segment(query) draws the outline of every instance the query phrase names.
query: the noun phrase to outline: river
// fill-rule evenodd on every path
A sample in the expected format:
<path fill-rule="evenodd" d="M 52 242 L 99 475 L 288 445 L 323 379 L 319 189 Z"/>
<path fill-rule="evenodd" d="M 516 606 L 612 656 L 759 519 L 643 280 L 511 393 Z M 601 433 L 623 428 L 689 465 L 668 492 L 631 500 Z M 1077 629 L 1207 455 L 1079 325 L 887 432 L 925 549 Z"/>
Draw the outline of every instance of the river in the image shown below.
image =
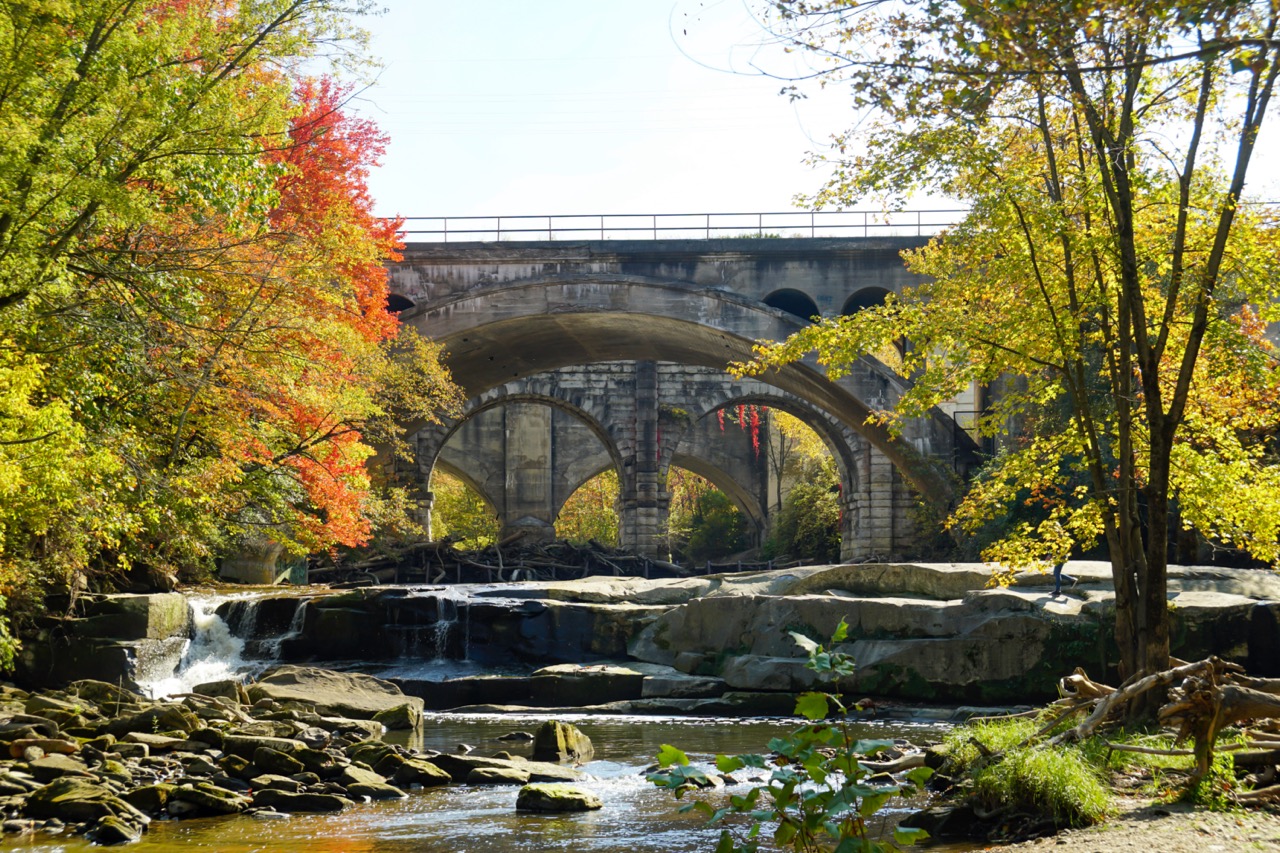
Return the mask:
<path fill-rule="evenodd" d="M 360 804 L 338 815 L 298 815 L 271 819 L 241 816 L 153 822 L 146 836 L 128 849 L 144 853 L 202 850 L 235 853 L 270 850 L 303 853 L 492 853 L 569 850 L 597 853 L 687 853 L 713 850 L 719 830 L 706 827 L 700 816 L 678 813 L 679 802 L 644 780 L 643 773 L 662 743 L 673 743 L 687 750 L 695 762 L 709 762 L 715 754 L 760 751 L 768 740 L 797 726 L 795 720 L 654 718 L 557 715 L 578 725 L 593 741 L 597 757 L 581 768 L 594 778 L 580 784 L 600 797 L 605 805 L 600 811 L 568 815 L 546 815 L 515 812 L 516 787 L 446 787 L 413 792 L 406 800 Z M 464 742 L 484 753 L 511 747 L 497 737 L 516 730 L 530 730 L 547 717 L 428 714 L 420 747 L 451 752 Z M 38 835 L 26 838 L 7 836 L 0 842 L 0 849 L 71 853 L 96 849 L 83 839 Z M 905 737 L 917 742 L 937 737 L 939 729 L 933 725 L 888 722 L 859 724 L 860 737 Z M 890 818 L 899 817 L 910 807 L 905 803 L 886 812 Z M 728 797 L 723 793 L 708 795 L 711 799 Z"/>

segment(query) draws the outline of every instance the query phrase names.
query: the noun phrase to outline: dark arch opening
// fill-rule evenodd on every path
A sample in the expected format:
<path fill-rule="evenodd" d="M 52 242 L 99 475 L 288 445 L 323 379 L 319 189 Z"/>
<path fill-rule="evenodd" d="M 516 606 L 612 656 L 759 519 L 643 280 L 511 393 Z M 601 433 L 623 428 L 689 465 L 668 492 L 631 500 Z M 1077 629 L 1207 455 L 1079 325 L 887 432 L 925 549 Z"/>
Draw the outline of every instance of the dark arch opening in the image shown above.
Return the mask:
<path fill-rule="evenodd" d="M 841 311 L 841 315 L 851 315 L 867 308 L 883 305 L 891 291 L 880 287 L 869 287 L 858 290 L 847 298 Z"/>
<path fill-rule="evenodd" d="M 812 322 L 814 318 L 820 316 L 820 312 L 814 300 L 804 293 L 793 289 L 783 289 L 774 292 L 765 297 L 764 303 L 769 306 L 789 313 L 806 321 Z"/>
<path fill-rule="evenodd" d="M 865 309 L 884 305 L 891 291 L 880 287 L 868 287 L 859 290 L 852 294 L 845 302 L 841 312 L 842 316 L 851 316 Z M 902 371 L 900 363 L 910 349 L 910 342 L 905 338 L 900 338 L 893 342 L 893 347 L 897 354 L 898 365 L 890 364 L 891 360 L 886 353 L 877 353 L 876 356 L 900 372 Z"/>
<path fill-rule="evenodd" d="M 388 295 L 387 299 L 386 310 L 392 313 L 400 313 L 414 307 L 414 303 L 406 297 L 394 293 Z"/>

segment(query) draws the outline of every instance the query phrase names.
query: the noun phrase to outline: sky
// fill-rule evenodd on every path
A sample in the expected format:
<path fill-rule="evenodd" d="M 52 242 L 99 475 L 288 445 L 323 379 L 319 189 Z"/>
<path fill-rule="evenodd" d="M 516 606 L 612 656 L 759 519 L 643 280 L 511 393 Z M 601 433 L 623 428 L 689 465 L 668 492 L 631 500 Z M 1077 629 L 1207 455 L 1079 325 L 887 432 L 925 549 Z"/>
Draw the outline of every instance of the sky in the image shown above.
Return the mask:
<path fill-rule="evenodd" d="M 370 177 L 378 215 L 433 216 L 745 212 L 793 210 L 796 193 L 817 191 L 825 173 L 804 163 L 807 152 L 824 150 L 828 139 L 854 118 L 839 90 L 808 87 L 809 98 L 795 103 L 778 93 L 784 84 L 753 69 L 753 62 L 784 72 L 791 60 L 775 48 L 761 48 L 765 36 L 743 0 L 487 0 L 483 3 L 432 0 L 386 0 L 386 14 L 364 21 L 383 69 L 354 105 L 362 115 L 374 119 L 391 138 L 383 164 Z"/>

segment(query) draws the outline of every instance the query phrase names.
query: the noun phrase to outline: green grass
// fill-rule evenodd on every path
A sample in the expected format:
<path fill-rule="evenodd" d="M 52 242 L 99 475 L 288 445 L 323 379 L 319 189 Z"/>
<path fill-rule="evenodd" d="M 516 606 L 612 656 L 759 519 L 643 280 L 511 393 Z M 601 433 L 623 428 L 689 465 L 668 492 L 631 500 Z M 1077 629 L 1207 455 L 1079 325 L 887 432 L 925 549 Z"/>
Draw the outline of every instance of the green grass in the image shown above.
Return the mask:
<path fill-rule="evenodd" d="M 966 772 L 982 758 L 983 752 L 973 741 L 978 741 L 990 752 L 999 752 L 1013 747 L 1031 736 L 1043 725 L 1038 718 L 1016 718 L 1014 719 L 971 722 L 953 729 L 944 736 L 943 749 L 949 760 L 947 771 L 953 775 Z"/>
<path fill-rule="evenodd" d="M 1100 822 L 1109 812 L 1109 793 L 1100 771 L 1087 760 L 1083 752 L 1075 747 L 1037 747 L 1013 748 L 1000 759 L 974 773 L 974 793 L 989 808 L 1004 806 L 1050 816 L 1058 826 L 1080 827 Z"/>
<path fill-rule="evenodd" d="M 1004 807 L 1050 816 L 1058 826 L 1078 827 L 1100 822 L 1109 811 L 1109 795 L 1102 768 L 1078 747 L 1018 746 L 1043 726 L 1044 720 L 1037 718 L 1018 718 L 1009 720 L 981 721 L 956 728 L 943 739 L 949 762 L 946 773 L 970 775 L 973 783 L 973 792 L 986 808 Z M 998 760 L 989 760 L 973 741 L 981 742 L 988 752 L 1000 754 Z"/>

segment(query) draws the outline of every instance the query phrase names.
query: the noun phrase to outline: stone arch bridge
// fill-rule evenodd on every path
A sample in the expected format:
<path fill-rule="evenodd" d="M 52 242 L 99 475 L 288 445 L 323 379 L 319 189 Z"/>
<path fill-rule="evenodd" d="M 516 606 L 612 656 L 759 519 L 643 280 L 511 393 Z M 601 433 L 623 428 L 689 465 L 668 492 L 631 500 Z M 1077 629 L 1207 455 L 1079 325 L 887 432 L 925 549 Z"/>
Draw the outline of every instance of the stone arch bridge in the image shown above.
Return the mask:
<path fill-rule="evenodd" d="M 938 410 L 907 423 L 898 436 L 867 420 L 872 411 L 892 406 L 910 382 L 874 358 L 862 358 L 849 375 L 835 381 L 813 360 L 795 364 L 756 379 L 736 381 L 724 371 L 730 361 L 747 359 L 756 340 L 781 340 L 817 317 L 853 312 L 917 282 L 901 262 L 900 252 L 923 244 L 922 238 L 822 238 L 409 244 L 391 269 L 391 308 L 421 332 L 444 345 L 449 366 L 468 399 L 463 414 L 453 422 L 419 429 L 412 438 L 425 510 L 430 511 L 430 477 L 441 469 L 463 478 L 493 505 L 504 528 L 548 533 L 564 502 L 582 483 L 609 467 L 619 472 L 621 544 L 645 554 L 664 554 L 671 464 L 705 476 L 732 498 L 760 534 L 778 506 L 776 472 L 754 450 L 746 432 L 720 429 L 716 411 L 726 406 L 765 405 L 791 413 L 815 429 L 834 453 L 842 485 L 842 557 L 904 557 L 934 532 L 917 530 L 910 509 L 922 497 L 943 509 L 951 501 L 956 474 L 963 476 L 974 459 L 974 444 L 949 413 Z M 976 399 L 956 403 L 976 409 Z"/>

